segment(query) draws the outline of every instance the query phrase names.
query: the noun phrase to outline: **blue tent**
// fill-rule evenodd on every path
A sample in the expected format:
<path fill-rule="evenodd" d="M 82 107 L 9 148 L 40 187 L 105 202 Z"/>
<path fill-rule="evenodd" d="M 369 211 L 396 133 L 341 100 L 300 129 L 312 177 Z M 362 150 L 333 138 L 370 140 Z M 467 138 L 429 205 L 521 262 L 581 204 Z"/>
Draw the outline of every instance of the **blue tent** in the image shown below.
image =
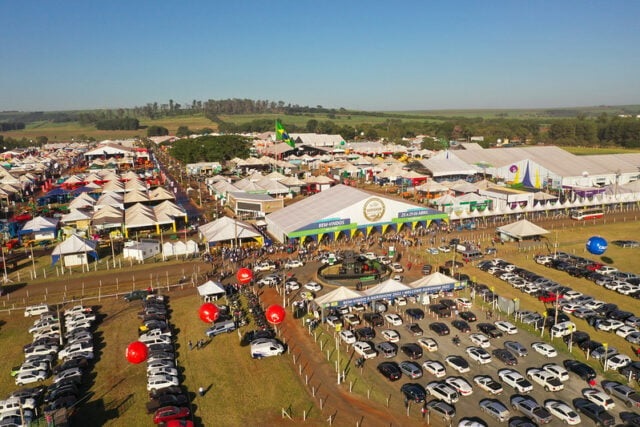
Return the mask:
<path fill-rule="evenodd" d="M 52 252 L 52 265 L 56 264 L 62 256 L 74 254 L 85 254 L 92 257 L 95 261 L 99 258 L 96 249 L 98 241 L 84 239 L 74 234 L 67 239 L 56 246 Z"/>
<path fill-rule="evenodd" d="M 65 203 L 69 200 L 70 196 L 70 192 L 64 189 L 58 187 L 50 191 L 43 196 L 38 198 L 37 202 L 39 206 L 43 206 L 52 203 Z"/>

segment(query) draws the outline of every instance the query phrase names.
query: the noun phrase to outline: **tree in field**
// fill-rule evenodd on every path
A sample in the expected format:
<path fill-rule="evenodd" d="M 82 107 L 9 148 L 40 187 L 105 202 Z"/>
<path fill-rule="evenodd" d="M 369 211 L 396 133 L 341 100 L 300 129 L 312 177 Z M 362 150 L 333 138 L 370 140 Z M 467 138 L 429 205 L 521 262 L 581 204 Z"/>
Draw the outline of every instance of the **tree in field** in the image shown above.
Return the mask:
<path fill-rule="evenodd" d="M 311 119 L 307 121 L 306 126 L 306 130 L 310 133 L 316 133 L 316 132 L 318 128 L 318 121 L 314 119 Z"/>
<path fill-rule="evenodd" d="M 157 136 L 164 136 L 169 134 L 169 132 L 167 128 L 160 126 L 159 126 L 154 125 L 147 128 L 147 135 L 148 137 Z"/>

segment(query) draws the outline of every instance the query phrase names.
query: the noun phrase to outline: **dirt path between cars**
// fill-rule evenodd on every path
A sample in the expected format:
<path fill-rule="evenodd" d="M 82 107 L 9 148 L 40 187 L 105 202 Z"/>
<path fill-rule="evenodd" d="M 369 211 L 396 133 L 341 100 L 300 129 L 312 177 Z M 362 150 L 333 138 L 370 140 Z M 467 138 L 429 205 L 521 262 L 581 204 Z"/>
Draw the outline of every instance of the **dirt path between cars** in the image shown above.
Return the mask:
<path fill-rule="evenodd" d="M 347 384 L 338 385 L 335 371 L 332 366 L 324 357 L 318 346 L 307 332 L 303 329 L 298 321 L 288 318 L 280 329 L 281 336 L 290 347 L 292 355 L 296 356 L 297 363 L 304 367 L 302 375 L 308 374 L 311 379 L 306 388 L 310 396 L 315 400 L 317 410 L 320 410 L 320 399 L 322 399 L 322 418 L 328 420 L 331 415 L 333 425 L 366 426 L 401 426 L 424 425 L 409 418 L 397 414 L 356 394 L 350 392 Z M 265 307 L 274 304 L 282 304 L 281 296 L 272 288 L 263 288 L 261 299 Z M 294 373 L 298 373 L 298 366 L 293 361 L 293 356 L 289 359 Z M 316 391 L 315 397 L 312 396 L 312 386 Z M 304 379 L 301 375 L 300 380 L 304 384 Z"/>

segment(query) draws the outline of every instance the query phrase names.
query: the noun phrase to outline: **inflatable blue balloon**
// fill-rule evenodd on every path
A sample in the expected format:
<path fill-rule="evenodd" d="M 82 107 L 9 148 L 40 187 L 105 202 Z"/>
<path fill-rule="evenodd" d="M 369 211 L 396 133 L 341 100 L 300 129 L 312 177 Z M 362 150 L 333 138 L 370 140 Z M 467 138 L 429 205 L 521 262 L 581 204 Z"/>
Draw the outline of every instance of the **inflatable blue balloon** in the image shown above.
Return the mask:
<path fill-rule="evenodd" d="M 586 248 L 591 254 L 598 255 L 602 255 L 607 250 L 608 244 L 606 240 L 602 237 L 598 236 L 593 236 L 588 239 L 586 244 Z"/>

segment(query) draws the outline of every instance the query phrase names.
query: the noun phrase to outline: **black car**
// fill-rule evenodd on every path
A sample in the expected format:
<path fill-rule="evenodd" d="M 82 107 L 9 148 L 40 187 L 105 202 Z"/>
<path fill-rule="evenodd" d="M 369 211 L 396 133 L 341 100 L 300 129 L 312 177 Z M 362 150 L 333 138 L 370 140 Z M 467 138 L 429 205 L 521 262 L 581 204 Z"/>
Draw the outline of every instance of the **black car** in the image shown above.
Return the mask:
<path fill-rule="evenodd" d="M 162 407 L 169 406 L 177 406 L 179 407 L 188 406 L 189 402 L 188 398 L 183 394 L 164 394 L 166 395 L 161 395 L 149 401 L 146 406 L 147 412 L 149 414 L 153 413 L 158 409 Z"/>
<path fill-rule="evenodd" d="M 590 352 L 602 346 L 602 343 L 594 340 L 589 339 L 581 342 L 578 345 L 579 348 L 586 353 L 587 351 Z"/>
<path fill-rule="evenodd" d="M 178 386 L 171 386 L 164 388 L 160 389 L 156 389 L 149 392 L 149 395 L 150 399 L 155 399 L 159 397 L 159 396 L 168 395 L 166 394 L 178 395 L 183 394 L 183 390 Z"/>
<path fill-rule="evenodd" d="M 374 339 L 376 334 L 374 329 L 370 327 L 362 327 L 364 328 L 359 328 L 354 331 L 354 333 L 356 336 L 357 340 L 362 341 Z"/>
<path fill-rule="evenodd" d="M 619 369 L 620 374 L 627 378 L 631 377 L 631 379 L 633 379 L 637 380 L 640 376 L 640 361 L 635 361 L 630 364 L 626 366 Z"/>
<path fill-rule="evenodd" d="M 400 379 L 402 375 L 402 373 L 397 363 L 395 362 L 381 362 L 377 367 L 378 371 L 386 378 L 391 381 L 396 381 Z"/>
<path fill-rule="evenodd" d="M 423 335 L 423 331 L 421 327 L 416 323 L 411 323 L 406 325 L 407 330 L 409 330 L 412 335 L 415 336 L 421 336 Z"/>
<path fill-rule="evenodd" d="M 431 274 L 433 269 L 432 265 L 428 264 L 424 264 L 426 265 L 423 265 L 422 270 L 421 269 L 423 275 L 427 275 Z"/>
<path fill-rule="evenodd" d="M 462 311 L 464 312 L 459 312 L 459 317 L 468 322 L 473 322 L 477 321 L 477 317 L 473 312 L 469 311 Z"/>
<path fill-rule="evenodd" d="M 407 308 L 405 312 L 408 316 L 415 320 L 420 320 L 424 318 L 424 312 L 422 309 L 416 308 Z"/>
<path fill-rule="evenodd" d="M 638 414 L 631 412 L 622 412 L 619 414 L 622 421 L 627 425 L 632 426 L 636 426 L 636 427 L 640 426 L 640 414 Z"/>
<path fill-rule="evenodd" d="M 429 329 L 430 329 L 434 332 L 440 336 L 449 335 L 450 331 L 448 327 L 445 323 L 439 322 L 434 322 L 429 324 Z"/>
<path fill-rule="evenodd" d="M 577 398 L 573 400 L 573 404 L 577 412 L 583 414 L 594 421 L 598 426 L 609 426 L 614 425 L 616 419 L 603 408 L 603 407 L 583 398 Z"/>
<path fill-rule="evenodd" d="M 450 307 L 440 303 L 436 304 L 433 304 L 429 305 L 429 310 L 430 312 L 435 314 L 439 317 L 450 317 L 451 315 L 451 311 Z"/>
<path fill-rule="evenodd" d="M 382 316 L 378 313 L 373 313 L 367 312 L 369 313 L 364 313 L 363 317 L 365 321 L 366 322 L 372 326 L 375 327 L 384 325 L 384 320 Z"/>
<path fill-rule="evenodd" d="M 601 315 L 606 316 L 610 313 L 618 309 L 618 308 L 617 304 L 611 303 L 607 303 L 593 310 L 597 313 Z"/>
<path fill-rule="evenodd" d="M 424 388 L 420 384 L 414 383 L 406 383 L 401 386 L 401 391 L 404 395 L 406 400 L 410 400 L 417 403 L 421 403 L 425 401 L 426 397 L 426 393 Z"/>
<path fill-rule="evenodd" d="M 615 320 L 624 321 L 635 314 L 632 313 L 627 311 L 619 310 L 615 310 L 611 312 L 606 316 L 610 319 Z"/>
<path fill-rule="evenodd" d="M 564 343 L 568 345 L 569 342 L 572 342 L 573 345 L 578 345 L 582 342 L 586 341 L 590 339 L 590 335 L 588 333 L 581 331 L 576 331 L 568 335 L 563 336 L 562 340 L 563 338 Z"/>
<path fill-rule="evenodd" d="M 471 330 L 469 325 L 466 321 L 462 320 L 453 320 L 451 323 L 453 327 L 454 327 L 460 331 L 460 332 L 467 333 Z"/>
<path fill-rule="evenodd" d="M 241 345 L 244 346 L 248 345 L 255 340 L 263 338 L 270 339 L 275 338 L 275 331 L 272 329 L 267 329 L 265 330 L 251 330 L 244 334 L 241 341 Z"/>
<path fill-rule="evenodd" d="M 477 326 L 478 330 L 485 334 L 491 338 L 498 338 L 503 336 L 502 331 L 498 330 L 496 326 L 490 323 L 479 323 Z"/>
<path fill-rule="evenodd" d="M 441 299 L 439 303 L 446 306 L 447 307 L 452 308 L 457 306 L 456 302 L 450 299 Z"/>
<path fill-rule="evenodd" d="M 576 361 L 578 360 L 568 359 L 563 362 L 564 367 L 569 371 L 574 373 L 587 382 L 592 380 L 596 378 L 596 373 L 594 369 L 588 365 L 582 362 Z"/>
<path fill-rule="evenodd" d="M 88 367 L 89 363 L 88 359 L 80 357 L 76 358 L 70 359 L 61 364 L 57 366 L 53 369 L 53 373 L 56 374 L 63 371 L 68 369 L 77 368 L 84 369 Z"/>
<path fill-rule="evenodd" d="M 422 349 L 418 344 L 414 343 L 407 343 L 409 344 L 402 345 L 400 348 L 402 352 L 410 358 L 414 360 L 416 360 L 422 357 L 423 353 Z"/>
<path fill-rule="evenodd" d="M 509 366 L 517 365 L 518 362 L 516 357 L 508 350 L 504 348 L 499 348 L 492 351 L 492 355 L 497 359 Z"/>

